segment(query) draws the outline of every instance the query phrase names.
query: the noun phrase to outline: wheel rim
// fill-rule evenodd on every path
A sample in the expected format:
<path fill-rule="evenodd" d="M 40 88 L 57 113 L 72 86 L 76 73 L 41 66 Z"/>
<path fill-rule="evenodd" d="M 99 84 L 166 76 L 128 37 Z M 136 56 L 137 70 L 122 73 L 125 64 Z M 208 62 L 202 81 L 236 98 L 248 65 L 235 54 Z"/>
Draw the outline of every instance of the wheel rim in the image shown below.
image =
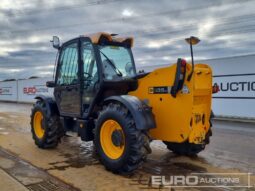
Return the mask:
<path fill-rule="evenodd" d="M 45 130 L 44 129 L 42 125 L 43 115 L 40 111 L 38 111 L 34 114 L 33 125 L 34 131 L 36 135 L 38 138 L 42 138 L 44 135 Z"/>
<path fill-rule="evenodd" d="M 122 128 L 119 123 L 114 120 L 108 120 L 103 123 L 103 124 L 100 131 L 100 140 L 101 146 L 104 152 L 108 157 L 112 159 L 116 159 L 120 158 L 124 151 L 125 145 L 124 134 Z M 121 146 L 117 146 L 113 143 L 112 138 L 114 132 L 117 132 L 115 131 L 121 132 L 122 136 L 122 144 L 119 145 Z"/>

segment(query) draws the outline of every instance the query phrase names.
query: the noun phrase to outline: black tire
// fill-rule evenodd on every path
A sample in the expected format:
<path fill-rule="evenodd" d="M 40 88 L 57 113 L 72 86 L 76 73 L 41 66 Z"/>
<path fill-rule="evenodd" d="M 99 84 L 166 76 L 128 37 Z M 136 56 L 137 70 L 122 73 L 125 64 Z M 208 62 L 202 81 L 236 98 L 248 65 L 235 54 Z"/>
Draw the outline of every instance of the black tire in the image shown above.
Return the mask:
<path fill-rule="evenodd" d="M 58 114 L 52 112 L 47 111 L 46 104 L 42 101 L 38 100 L 32 109 L 31 116 L 31 120 L 30 125 L 31 123 L 31 128 L 32 136 L 36 145 L 40 148 L 44 149 L 51 148 L 55 148 L 58 144 L 60 142 L 61 138 L 64 134 L 63 128 L 61 126 Z M 36 112 L 41 112 L 41 113 L 43 117 L 42 122 L 41 122 L 44 129 L 44 131 L 43 136 L 39 138 L 36 134 L 35 132 L 34 125 L 33 120 L 34 122 L 34 117 Z M 49 113 L 51 113 L 51 116 L 49 116 Z"/>
<path fill-rule="evenodd" d="M 175 143 L 163 141 L 163 143 L 167 146 L 168 150 L 169 150 L 178 155 L 193 156 L 197 155 L 197 154 L 203 150 L 204 150 L 206 145 L 209 144 L 210 140 L 210 136 L 212 135 L 211 128 L 210 128 L 207 134 L 203 144 L 195 144 L 186 142 L 182 143 Z"/>
<path fill-rule="evenodd" d="M 110 103 L 109 105 L 105 106 L 100 113 L 96 122 L 95 134 L 95 138 L 94 142 L 95 144 L 96 152 L 99 156 L 100 160 L 107 170 L 111 171 L 115 173 L 129 173 L 137 169 L 146 158 L 149 151 L 149 140 L 147 134 L 147 132 L 143 131 L 137 129 L 135 122 L 131 114 L 125 107 L 120 104 L 116 103 Z M 119 123 L 122 129 L 124 136 L 125 143 L 124 147 L 124 151 L 120 157 L 116 159 L 110 159 L 104 151 L 101 145 L 100 138 L 100 133 L 102 126 L 104 122 L 111 119 Z"/>

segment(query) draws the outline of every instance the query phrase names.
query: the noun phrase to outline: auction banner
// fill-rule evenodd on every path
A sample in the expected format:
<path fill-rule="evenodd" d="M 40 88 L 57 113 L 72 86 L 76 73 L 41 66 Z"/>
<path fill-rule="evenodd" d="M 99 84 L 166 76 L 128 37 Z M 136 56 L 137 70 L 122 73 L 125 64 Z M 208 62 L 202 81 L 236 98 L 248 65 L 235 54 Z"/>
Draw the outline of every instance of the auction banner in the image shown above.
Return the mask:
<path fill-rule="evenodd" d="M 244 74 L 233 74 L 219 75 L 215 75 L 213 81 L 218 84 L 220 88 L 219 92 L 213 95 L 213 110 L 216 115 L 221 116 L 233 117 L 244 118 L 255 118 L 255 108 L 254 110 L 255 104 L 255 73 L 246 73 Z"/>
<path fill-rule="evenodd" d="M 222 75 L 218 75 L 214 76 L 214 82 L 215 82 L 219 85 L 220 89 L 220 93 L 215 94 L 214 98 L 233 99 L 255 99 L 255 74 L 250 73 L 248 74 L 242 74 Z"/>
<path fill-rule="evenodd" d="M 38 95 L 53 95 L 53 89 L 51 88 L 46 87 L 46 82 L 52 80 L 51 78 L 35 78 L 37 79 L 19 80 L 18 83 L 18 101 L 21 102 L 34 102 L 35 100 L 34 98 Z"/>
<path fill-rule="evenodd" d="M 4 81 L 6 82 L 1 82 L 0 85 L 0 101 L 15 101 L 16 103 L 17 99 L 17 81 Z"/>

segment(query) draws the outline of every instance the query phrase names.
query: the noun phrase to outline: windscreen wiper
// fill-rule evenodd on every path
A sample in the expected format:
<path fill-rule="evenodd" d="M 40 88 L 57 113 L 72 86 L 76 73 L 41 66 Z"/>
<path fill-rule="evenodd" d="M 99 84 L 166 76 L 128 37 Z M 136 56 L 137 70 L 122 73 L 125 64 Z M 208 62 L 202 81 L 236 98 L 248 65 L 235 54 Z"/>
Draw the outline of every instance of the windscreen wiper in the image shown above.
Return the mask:
<path fill-rule="evenodd" d="M 111 65 L 115 71 L 118 76 L 123 76 L 122 72 L 121 72 L 111 60 L 100 50 L 99 49 L 100 52 L 107 60 Z"/>

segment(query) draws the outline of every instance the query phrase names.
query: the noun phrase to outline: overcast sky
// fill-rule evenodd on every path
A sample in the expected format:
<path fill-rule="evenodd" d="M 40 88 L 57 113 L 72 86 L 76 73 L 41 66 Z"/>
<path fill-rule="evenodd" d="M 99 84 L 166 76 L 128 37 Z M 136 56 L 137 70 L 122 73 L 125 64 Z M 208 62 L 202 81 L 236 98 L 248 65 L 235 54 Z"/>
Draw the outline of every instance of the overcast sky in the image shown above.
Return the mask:
<path fill-rule="evenodd" d="M 163 0 L 73 0 L 1 0 L 0 5 L 0 80 L 11 78 L 27 78 L 31 76 L 52 76 L 53 73 L 56 50 L 52 48 L 50 41 L 53 35 L 58 35 L 62 42 L 82 34 L 103 31 L 127 36 L 128 35 L 135 37 L 135 45 L 133 50 L 136 63 L 139 67 L 146 65 L 160 65 L 174 62 L 178 57 L 189 58 L 189 48 L 183 39 L 191 35 L 197 36 L 201 39 L 201 43 L 194 48 L 196 59 L 203 59 L 223 57 L 242 55 L 255 53 L 255 0 L 181 0 L 177 1 Z"/>

